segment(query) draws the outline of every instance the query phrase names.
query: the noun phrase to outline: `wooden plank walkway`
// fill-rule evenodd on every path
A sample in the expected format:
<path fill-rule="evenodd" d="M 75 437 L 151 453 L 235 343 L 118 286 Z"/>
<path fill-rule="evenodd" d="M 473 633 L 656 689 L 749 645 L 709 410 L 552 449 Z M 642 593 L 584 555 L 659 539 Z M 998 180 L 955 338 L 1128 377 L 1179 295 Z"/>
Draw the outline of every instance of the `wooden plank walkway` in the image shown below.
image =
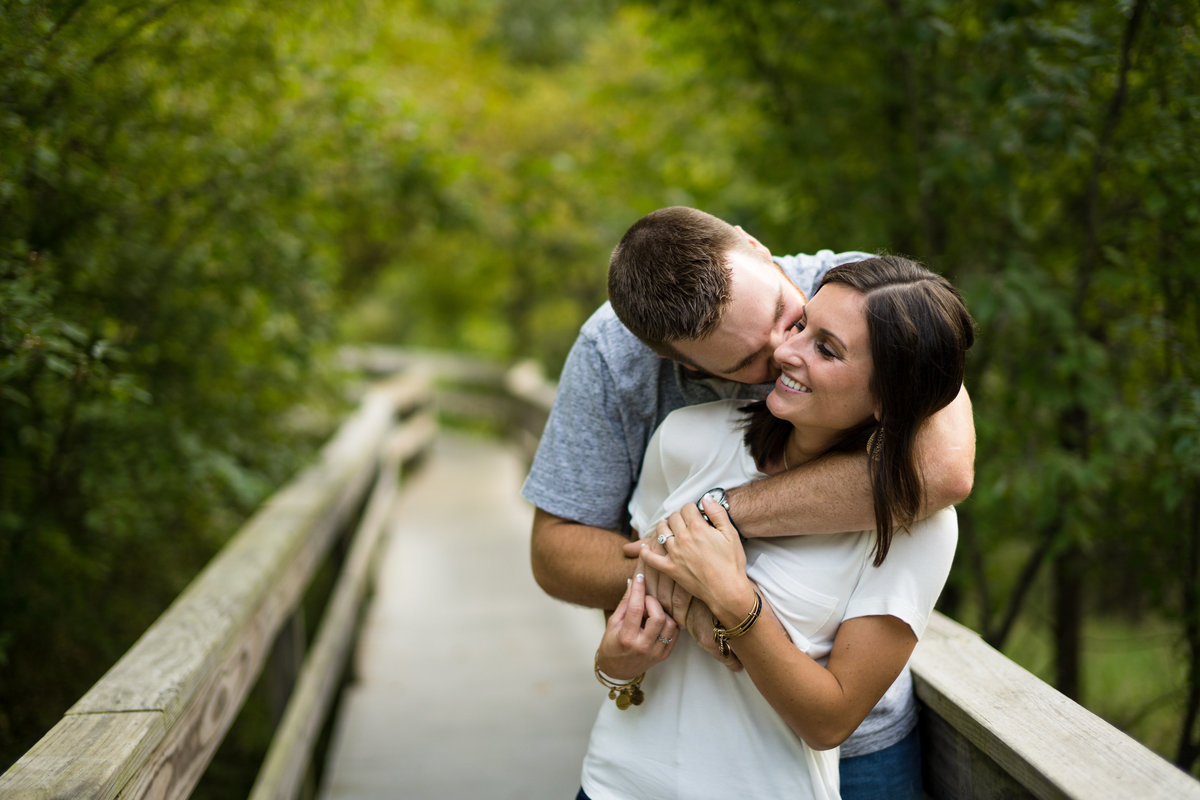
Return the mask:
<path fill-rule="evenodd" d="M 376 592 L 368 606 L 361 643 L 352 666 L 354 681 L 344 696 L 319 797 L 325 800 L 498 798 L 569 800 L 574 799 L 588 733 L 604 693 L 592 676 L 592 657 L 604 624 L 600 612 L 571 606 L 549 598 L 534 582 L 529 568 L 528 539 L 533 510 L 518 494 L 525 470 L 512 449 L 484 438 L 443 432 L 424 468 L 404 485 L 381 551 Z"/>

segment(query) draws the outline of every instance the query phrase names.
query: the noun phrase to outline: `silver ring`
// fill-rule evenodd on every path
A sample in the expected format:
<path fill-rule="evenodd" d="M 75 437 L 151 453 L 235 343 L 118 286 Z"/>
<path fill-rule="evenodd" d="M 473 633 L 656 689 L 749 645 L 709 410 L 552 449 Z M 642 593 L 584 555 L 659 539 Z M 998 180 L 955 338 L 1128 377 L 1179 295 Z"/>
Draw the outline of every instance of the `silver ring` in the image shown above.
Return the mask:
<path fill-rule="evenodd" d="M 667 540 L 676 534 L 670 533 L 665 534 L 658 534 L 657 540 L 660 545 L 665 545 Z"/>
<path fill-rule="evenodd" d="M 673 638 L 665 638 L 659 635 L 657 638 L 659 642 L 669 645 L 673 640 Z"/>

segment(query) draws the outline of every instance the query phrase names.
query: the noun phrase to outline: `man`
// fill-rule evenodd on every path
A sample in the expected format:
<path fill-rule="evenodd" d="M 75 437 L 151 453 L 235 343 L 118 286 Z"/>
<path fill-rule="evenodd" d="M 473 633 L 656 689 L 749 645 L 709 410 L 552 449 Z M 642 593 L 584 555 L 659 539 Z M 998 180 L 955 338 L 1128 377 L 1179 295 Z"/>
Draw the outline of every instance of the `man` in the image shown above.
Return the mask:
<path fill-rule="evenodd" d="M 585 324 L 564 365 L 556 401 L 522 494 L 536 506 L 531 543 L 532 571 L 541 588 L 558 599 L 601 609 L 615 608 L 638 562 L 624 555 L 629 526 L 626 505 L 639 476 L 646 445 L 656 426 L 676 407 L 727 397 L 761 399 L 780 373 L 772 357 L 799 317 L 806 299 L 829 267 L 867 257 L 868 253 L 821 253 L 774 259 L 762 244 L 738 228 L 694 209 L 676 207 L 658 210 L 634 223 L 613 252 L 609 276 L 609 299 Z M 865 455 L 838 454 L 745 487 L 723 487 L 730 517 L 744 537 L 841 532 L 875 527 Z M 913 731 L 916 713 L 907 670 L 841 751 L 844 797 L 904 797 L 920 784 Z M 965 392 L 922 431 L 919 448 L 926 485 L 926 514 L 960 501 L 969 493 L 973 479 L 974 433 L 969 401 Z M 683 627 L 689 598 L 661 584 L 657 596 Z"/>

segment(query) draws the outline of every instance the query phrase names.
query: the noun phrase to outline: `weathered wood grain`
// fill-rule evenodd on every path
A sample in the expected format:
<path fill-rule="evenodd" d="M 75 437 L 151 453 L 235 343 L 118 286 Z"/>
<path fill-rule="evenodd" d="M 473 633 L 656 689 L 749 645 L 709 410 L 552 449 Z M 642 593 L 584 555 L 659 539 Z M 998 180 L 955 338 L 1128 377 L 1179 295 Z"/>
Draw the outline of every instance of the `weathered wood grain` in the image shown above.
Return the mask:
<path fill-rule="evenodd" d="M 131 779 L 139 764 L 144 762 L 165 733 L 164 717 L 160 712 L 149 711 L 137 713 L 67 715 L 25 756 L 0 777 L 0 797 L 39 800 L 76 798 L 113 797 Z"/>
<path fill-rule="evenodd" d="M 397 492 L 400 464 L 426 449 L 436 433 L 436 422 L 430 414 L 412 418 L 389 437 L 383 448 L 383 464 L 315 639 L 281 723 L 276 732 L 250 795 L 251 800 L 290 800 L 297 797 L 303 785 L 315 743 L 330 709 L 353 642 L 357 620 L 369 583 L 373 558 Z"/>
<path fill-rule="evenodd" d="M 1128 798 L 1200 798 L 1200 783 L 1093 713 L 1076 704 L 983 642 L 976 633 L 936 613 L 911 662 L 919 700 L 942 721 L 928 726 L 934 732 L 925 756 L 936 761 L 929 770 L 945 787 L 927 786 L 932 797 L 999 797 L 1076 798 L 1080 800 L 1124 800 Z M 989 777 L 982 758 L 993 763 L 1027 793 L 1018 795 L 1010 782 Z"/>
<path fill-rule="evenodd" d="M 1000 765 L 934 712 L 925 708 L 920 718 L 923 778 L 926 796 L 935 800 L 956 800 L 961 797 L 976 800 L 1028 800 L 1034 796 L 1026 787 L 1002 769 Z"/>

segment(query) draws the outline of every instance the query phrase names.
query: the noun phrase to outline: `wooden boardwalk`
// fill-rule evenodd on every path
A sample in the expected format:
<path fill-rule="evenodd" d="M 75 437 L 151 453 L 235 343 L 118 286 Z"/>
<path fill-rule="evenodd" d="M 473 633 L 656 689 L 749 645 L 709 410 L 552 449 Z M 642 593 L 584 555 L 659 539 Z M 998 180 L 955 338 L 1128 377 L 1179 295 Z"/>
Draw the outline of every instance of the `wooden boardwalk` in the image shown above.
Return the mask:
<path fill-rule="evenodd" d="M 592 656 L 602 630 L 602 614 L 552 600 L 539 589 L 529 572 L 528 543 L 532 509 L 518 494 L 525 470 L 512 449 L 487 439 L 443 432 L 424 468 L 403 486 L 381 551 L 376 593 L 368 605 L 361 642 L 352 665 L 353 681 L 343 700 L 319 797 L 325 800 L 501 798 L 572 800 L 578 788 L 581 762 L 591 724 L 605 694 L 592 675 Z"/>

